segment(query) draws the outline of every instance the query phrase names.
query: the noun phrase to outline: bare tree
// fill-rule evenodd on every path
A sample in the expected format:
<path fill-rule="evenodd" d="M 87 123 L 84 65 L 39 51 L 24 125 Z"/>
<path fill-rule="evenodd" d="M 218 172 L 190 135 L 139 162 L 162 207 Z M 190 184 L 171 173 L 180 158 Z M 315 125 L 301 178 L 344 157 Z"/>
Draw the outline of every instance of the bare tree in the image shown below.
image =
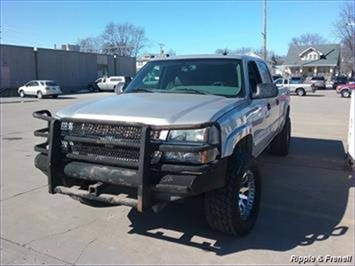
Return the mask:
<path fill-rule="evenodd" d="M 146 46 L 147 40 L 145 33 L 143 28 L 134 26 L 134 25 L 126 23 L 124 24 L 117 24 L 110 22 L 106 27 L 103 34 L 101 35 L 103 42 L 103 52 L 109 54 L 116 54 L 120 56 L 137 56 L 140 51 Z"/>
<path fill-rule="evenodd" d="M 341 43 L 341 71 L 346 73 L 351 73 L 351 76 L 354 77 L 354 71 L 355 73 L 354 64 L 354 45 L 355 31 L 354 26 L 355 28 L 354 9 L 354 2 L 344 2 L 344 3 L 339 12 L 338 16 L 339 20 L 334 24 L 335 35 L 340 39 Z"/>
<path fill-rule="evenodd" d="M 295 45 L 299 46 L 304 45 L 309 45 L 324 44 L 328 42 L 327 40 L 318 34 L 316 33 L 306 33 L 299 36 L 300 37 L 295 37 L 291 39 L 290 45 Z"/>
<path fill-rule="evenodd" d="M 80 39 L 77 44 L 80 46 L 80 51 L 84 52 L 97 53 L 101 53 L 102 51 L 102 40 L 98 37 L 86 37 L 88 38 Z"/>

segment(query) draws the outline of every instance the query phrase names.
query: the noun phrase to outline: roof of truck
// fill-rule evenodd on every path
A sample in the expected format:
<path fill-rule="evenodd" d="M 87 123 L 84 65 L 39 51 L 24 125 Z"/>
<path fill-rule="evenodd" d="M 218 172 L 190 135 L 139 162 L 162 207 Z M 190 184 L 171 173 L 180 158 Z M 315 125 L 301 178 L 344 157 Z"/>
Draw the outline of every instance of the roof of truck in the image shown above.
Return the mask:
<path fill-rule="evenodd" d="M 184 55 L 174 56 L 164 57 L 154 58 L 150 61 L 156 61 L 175 60 L 194 59 L 247 59 L 245 58 L 253 59 L 257 59 L 262 60 L 260 57 L 252 55 L 238 54 L 232 54 L 234 55 L 229 54 L 225 55 L 219 54 L 203 54 L 199 55 Z"/>

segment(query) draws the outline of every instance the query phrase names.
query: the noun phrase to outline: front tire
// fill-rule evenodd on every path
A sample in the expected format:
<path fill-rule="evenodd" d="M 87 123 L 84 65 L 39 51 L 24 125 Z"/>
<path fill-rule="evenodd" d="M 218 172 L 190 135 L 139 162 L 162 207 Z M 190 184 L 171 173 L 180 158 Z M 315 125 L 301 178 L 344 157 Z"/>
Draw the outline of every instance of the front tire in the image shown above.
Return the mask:
<path fill-rule="evenodd" d="M 341 91 L 341 96 L 345 98 L 349 98 L 351 96 L 351 92 L 347 89 L 345 89 Z"/>
<path fill-rule="evenodd" d="M 285 124 L 282 130 L 274 139 L 271 143 L 270 147 L 271 149 L 271 153 L 275 155 L 281 156 L 285 156 L 289 154 L 289 150 L 291 137 L 291 121 L 289 117 L 287 117 L 285 123 Z"/>
<path fill-rule="evenodd" d="M 299 96 L 305 96 L 306 94 L 305 90 L 303 88 L 300 88 L 296 89 L 296 94 Z"/>
<path fill-rule="evenodd" d="M 260 204 L 261 188 L 261 179 L 255 161 L 251 155 L 242 153 L 236 153 L 231 157 L 228 168 L 225 187 L 206 193 L 205 198 L 205 211 L 207 220 L 210 226 L 217 231 L 236 236 L 244 236 L 252 229 L 256 221 Z"/>
<path fill-rule="evenodd" d="M 20 97 L 23 98 L 25 97 L 25 94 L 23 90 L 21 90 L 20 93 Z"/>

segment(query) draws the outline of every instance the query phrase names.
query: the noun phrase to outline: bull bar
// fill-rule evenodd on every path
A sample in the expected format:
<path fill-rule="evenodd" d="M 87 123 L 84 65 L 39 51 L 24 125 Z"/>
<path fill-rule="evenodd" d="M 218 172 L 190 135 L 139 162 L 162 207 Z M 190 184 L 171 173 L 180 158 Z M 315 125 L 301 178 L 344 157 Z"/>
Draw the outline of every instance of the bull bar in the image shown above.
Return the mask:
<path fill-rule="evenodd" d="M 203 193 L 223 186 L 225 173 L 227 168 L 227 160 L 218 158 L 210 163 L 198 165 L 160 162 L 152 164 L 151 159 L 154 152 L 202 152 L 214 148 L 220 149 L 218 145 L 205 144 L 201 145 L 171 144 L 161 140 L 152 139 L 152 132 L 161 130 L 184 129 L 198 129 L 213 125 L 215 123 L 207 123 L 195 125 L 155 126 L 138 123 L 132 123 L 60 118 L 54 118 L 48 110 L 41 110 L 33 113 L 33 117 L 47 122 L 47 127 L 35 131 L 34 136 L 46 138 L 45 142 L 35 145 L 34 150 L 39 153 L 35 159 L 35 166 L 48 176 L 48 189 L 51 194 L 58 193 L 93 201 L 114 205 L 124 205 L 134 207 L 142 212 L 159 203 L 178 199 Z M 103 139 L 72 136 L 62 136 L 61 122 L 80 122 L 119 126 L 133 126 L 139 128 L 141 133 L 139 142 L 130 142 L 113 139 Z M 97 145 L 102 148 L 107 147 L 115 147 L 139 151 L 139 159 L 135 162 L 124 160 L 70 153 L 63 153 L 62 148 L 62 139 L 73 143 L 78 142 L 90 145 Z M 128 188 L 134 192 L 133 197 L 122 197 L 121 192 Z"/>

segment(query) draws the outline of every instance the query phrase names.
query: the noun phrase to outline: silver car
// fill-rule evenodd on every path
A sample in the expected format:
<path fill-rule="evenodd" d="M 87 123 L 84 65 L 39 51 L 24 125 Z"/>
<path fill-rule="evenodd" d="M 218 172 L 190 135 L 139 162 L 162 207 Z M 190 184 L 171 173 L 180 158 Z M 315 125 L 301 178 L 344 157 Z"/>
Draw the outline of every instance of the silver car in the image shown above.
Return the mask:
<path fill-rule="evenodd" d="M 56 81 L 50 80 L 33 80 L 28 82 L 24 85 L 20 87 L 19 86 L 18 92 L 21 98 L 25 97 L 26 96 L 35 96 L 40 99 L 44 97 L 45 96 L 50 96 L 54 98 L 57 98 L 59 94 L 62 94 L 62 92 L 59 85 Z"/>

